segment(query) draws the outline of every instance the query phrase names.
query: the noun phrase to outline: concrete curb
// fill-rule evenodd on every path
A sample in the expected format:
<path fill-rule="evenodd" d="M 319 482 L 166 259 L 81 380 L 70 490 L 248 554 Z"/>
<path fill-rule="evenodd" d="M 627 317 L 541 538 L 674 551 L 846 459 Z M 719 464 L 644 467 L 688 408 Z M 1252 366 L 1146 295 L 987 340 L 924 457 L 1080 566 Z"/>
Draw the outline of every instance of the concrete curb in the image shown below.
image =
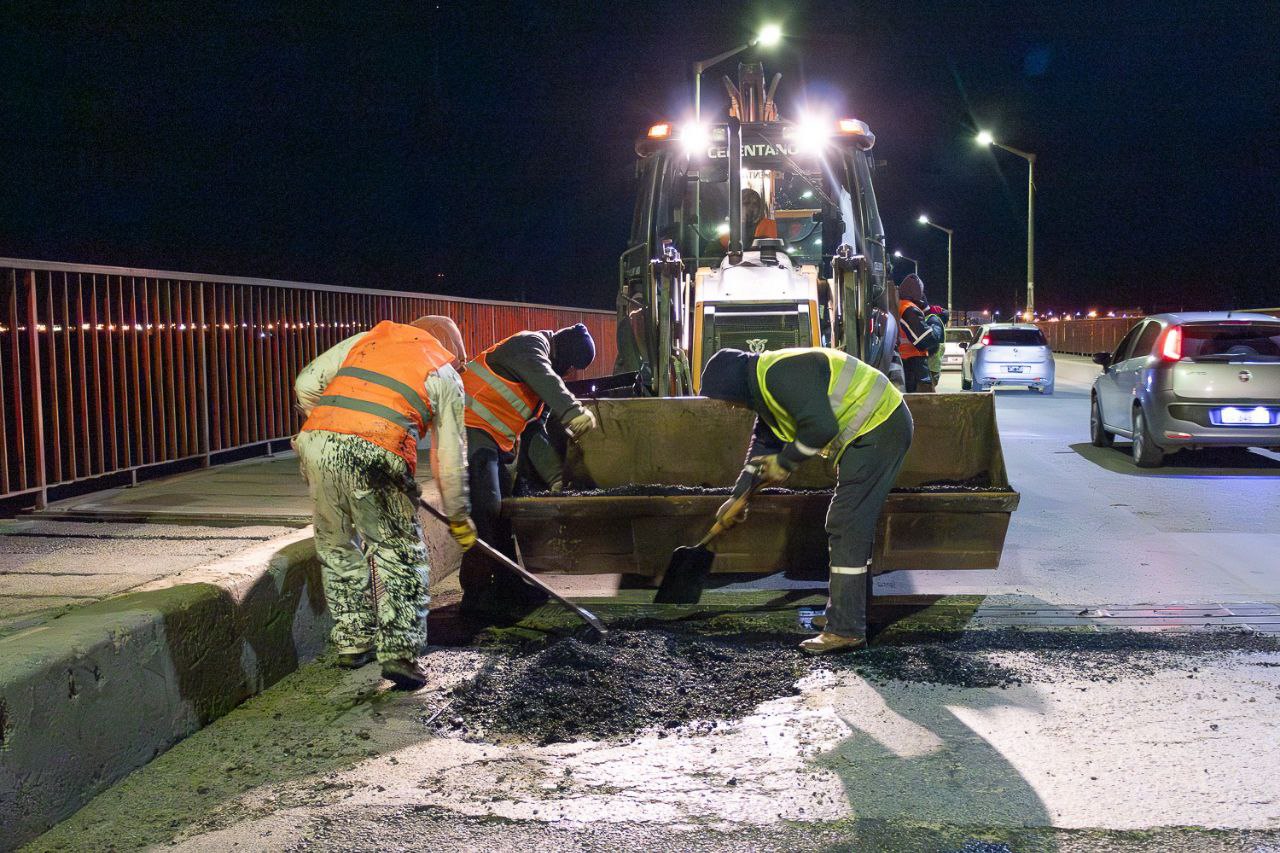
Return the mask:
<path fill-rule="evenodd" d="M 0 850 L 12 849 L 66 818 L 107 787 L 322 652 L 329 626 L 309 527 L 180 574 L 70 612 L 50 622 L 0 640 Z"/>

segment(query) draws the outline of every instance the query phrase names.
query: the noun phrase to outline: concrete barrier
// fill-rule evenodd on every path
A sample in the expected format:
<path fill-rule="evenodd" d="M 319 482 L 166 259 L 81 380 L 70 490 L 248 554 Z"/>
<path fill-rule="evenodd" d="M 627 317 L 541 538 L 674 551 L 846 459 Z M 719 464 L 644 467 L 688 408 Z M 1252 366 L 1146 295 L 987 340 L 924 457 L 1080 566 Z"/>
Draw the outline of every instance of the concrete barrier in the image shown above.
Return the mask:
<path fill-rule="evenodd" d="M 267 687 L 322 651 L 329 625 L 309 528 L 119 596 L 77 609 L 53 621 L 0 640 L 0 850 L 13 849 L 76 811 L 94 796 L 179 741 Z"/>

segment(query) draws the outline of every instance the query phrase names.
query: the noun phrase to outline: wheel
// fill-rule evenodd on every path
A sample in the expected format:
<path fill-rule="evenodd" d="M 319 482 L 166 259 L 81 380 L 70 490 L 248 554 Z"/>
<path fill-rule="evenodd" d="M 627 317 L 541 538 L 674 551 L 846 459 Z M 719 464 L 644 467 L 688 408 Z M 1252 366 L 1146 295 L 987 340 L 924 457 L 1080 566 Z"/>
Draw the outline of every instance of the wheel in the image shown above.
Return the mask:
<path fill-rule="evenodd" d="M 1042 395 L 1048 396 L 1052 396 L 1054 393 L 1054 384 L 1050 384 L 1042 387 L 1039 390 Z"/>
<path fill-rule="evenodd" d="M 1090 431 L 1091 442 L 1093 446 L 1103 448 L 1112 446 L 1114 442 L 1114 435 L 1106 430 L 1102 420 L 1098 399 L 1095 395 L 1091 400 Z"/>
<path fill-rule="evenodd" d="M 1165 456 L 1164 452 L 1153 440 L 1149 432 L 1141 407 L 1135 407 L 1133 418 L 1133 436 L 1132 455 L 1135 465 L 1142 468 L 1153 468 L 1161 466 Z"/>

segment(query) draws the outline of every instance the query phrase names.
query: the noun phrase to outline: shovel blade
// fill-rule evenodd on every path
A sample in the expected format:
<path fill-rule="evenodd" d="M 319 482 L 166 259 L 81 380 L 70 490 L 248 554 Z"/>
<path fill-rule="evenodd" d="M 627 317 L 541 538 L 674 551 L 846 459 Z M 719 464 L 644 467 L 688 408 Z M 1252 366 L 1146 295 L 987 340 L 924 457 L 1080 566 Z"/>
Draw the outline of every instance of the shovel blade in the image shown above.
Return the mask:
<path fill-rule="evenodd" d="M 715 555 L 706 546 L 688 546 L 677 548 L 673 553 L 665 574 L 654 599 L 654 603 L 690 604 L 698 602 L 702 593 L 706 579 L 709 574 Z"/>

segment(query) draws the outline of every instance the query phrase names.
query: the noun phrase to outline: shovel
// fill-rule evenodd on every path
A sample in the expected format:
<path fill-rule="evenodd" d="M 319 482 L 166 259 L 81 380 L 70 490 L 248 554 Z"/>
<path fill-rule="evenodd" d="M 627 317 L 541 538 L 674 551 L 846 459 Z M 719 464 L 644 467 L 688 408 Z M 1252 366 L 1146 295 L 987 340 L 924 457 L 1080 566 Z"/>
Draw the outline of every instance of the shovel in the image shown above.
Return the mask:
<path fill-rule="evenodd" d="M 671 604 L 690 604 L 698 602 L 716 555 L 706 546 L 727 528 L 718 520 L 696 546 L 680 546 L 673 553 L 665 574 L 654 598 L 654 603 Z M 729 518 L 736 516 L 763 484 L 758 472 L 751 468 L 753 479 L 745 492 L 734 500 L 723 516 Z"/>
<path fill-rule="evenodd" d="M 607 632 L 606 626 L 596 615 L 566 599 L 498 550 L 478 537 L 474 545 L 482 552 L 522 578 L 526 582 L 544 592 L 549 596 L 571 610 L 590 626 L 599 637 L 603 638 Z M 438 520 L 448 524 L 450 519 L 419 496 L 418 503 L 423 509 Z"/>

